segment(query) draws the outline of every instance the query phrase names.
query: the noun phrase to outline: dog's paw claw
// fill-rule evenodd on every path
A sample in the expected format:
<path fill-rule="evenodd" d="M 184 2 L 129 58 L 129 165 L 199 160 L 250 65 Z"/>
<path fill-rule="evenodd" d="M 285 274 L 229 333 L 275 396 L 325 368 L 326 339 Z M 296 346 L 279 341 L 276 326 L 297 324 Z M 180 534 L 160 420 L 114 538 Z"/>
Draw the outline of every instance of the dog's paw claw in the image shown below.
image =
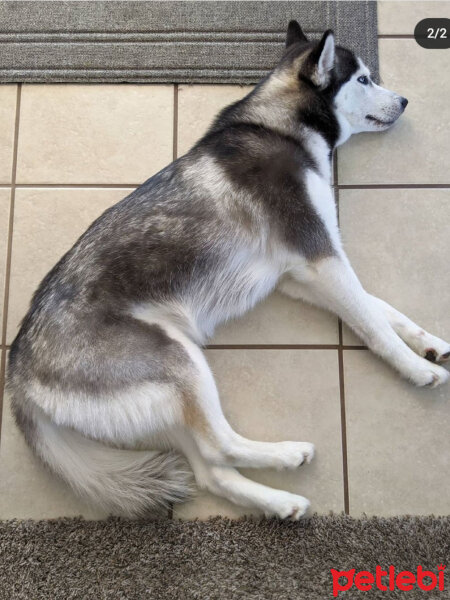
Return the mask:
<path fill-rule="evenodd" d="M 449 373 L 444 369 L 440 368 L 440 372 L 438 373 L 432 373 L 431 376 L 431 380 L 427 383 L 425 387 L 434 388 L 448 381 L 449 377 Z"/>
<path fill-rule="evenodd" d="M 306 463 L 306 464 L 310 464 L 314 457 L 315 452 L 315 448 L 313 444 L 309 443 L 303 443 L 304 449 L 302 455 L 303 453 L 303 459 L 301 463 L 300 464 L 302 465 Z"/>
<path fill-rule="evenodd" d="M 439 384 L 439 378 L 437 375 L 433 374 L 432 376 L 432 380 L 424 387 L 434 388 L 435 387 Z"/>

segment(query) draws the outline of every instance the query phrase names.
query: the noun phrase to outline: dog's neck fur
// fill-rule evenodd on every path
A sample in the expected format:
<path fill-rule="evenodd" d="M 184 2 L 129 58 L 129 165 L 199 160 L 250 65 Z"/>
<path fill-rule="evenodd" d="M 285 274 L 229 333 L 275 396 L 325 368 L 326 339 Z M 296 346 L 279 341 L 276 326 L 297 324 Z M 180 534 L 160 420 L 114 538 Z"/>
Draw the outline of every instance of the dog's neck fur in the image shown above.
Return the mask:
<path fill-rule="evenodd" d="M 316 92 L 305 83 L 299 83 L 294 87 L 276 70 L 258 84 L 246 97 L 223 111 L 209 131 L 212 132 L 234 124 L 244 123 L 274 130 L 278 133 L 303 143 L 312 135 L 322 138 L 323 142 L 322 148 L 330 166 L 333 152 L 336 147 L 344 143 L 352 134 L 351 128 L 344 117 L 340 116 L 334 108 L 332 98 Z"/>

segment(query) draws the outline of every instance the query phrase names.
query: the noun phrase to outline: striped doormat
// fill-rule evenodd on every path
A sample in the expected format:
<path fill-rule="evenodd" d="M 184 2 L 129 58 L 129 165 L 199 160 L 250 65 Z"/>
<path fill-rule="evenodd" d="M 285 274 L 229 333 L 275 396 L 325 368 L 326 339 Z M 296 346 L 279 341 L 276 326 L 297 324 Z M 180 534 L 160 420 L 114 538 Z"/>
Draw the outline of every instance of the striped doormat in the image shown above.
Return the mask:
<path fill-rule="evenodd" d="M 368 65 L 376 76 L 378 69 L 376 2 L 371 0 L 355 1 L 331 0 L 287 1 L 126 1 L 97 0 L 93 1 L 21 1 L 0 2 L 0 36 L 2 51 L 0 55 L 0 82 L 86 82 L 255 83 L 272 68 L 282 52 L 287 24 L 290 19 L 296 19 L 313 39 L 330 27 L 335 31 L 338 42 L 354 49 Z"/>

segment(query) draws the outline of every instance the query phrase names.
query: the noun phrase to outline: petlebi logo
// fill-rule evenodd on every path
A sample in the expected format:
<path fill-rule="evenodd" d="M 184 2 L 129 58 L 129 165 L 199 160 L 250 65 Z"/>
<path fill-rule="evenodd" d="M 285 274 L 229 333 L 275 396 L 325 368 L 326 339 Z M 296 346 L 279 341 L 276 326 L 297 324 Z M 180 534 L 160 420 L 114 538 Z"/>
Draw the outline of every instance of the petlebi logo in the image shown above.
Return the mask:
<path fill-rule="evenodd" d="M 437 566 L 436 571 L 425 570 L 420 564 L 414 572 L 404 570 L 398 572 L 394 566 L 390 565 L 386 571 L 381 566 L 377 565 L 374 573 L 367 571 L 362 571 L 356 572 L 355 568 L 347 571 L 340 571 L 335 569 L 331 569 L 333 592 L 333 596 L 337 597 L 340 592 L 345 592 L 353 588 L 363 591 L 369 591 L 373 589 L 377 589 L 383 591 L 391 591 L 396 590 L 405 591 L 409 591 L 415 588 L 425 592 L 436 591 L 444 591 L 445 582 L 444 577 L 445 565 L 441 564 Z"/>

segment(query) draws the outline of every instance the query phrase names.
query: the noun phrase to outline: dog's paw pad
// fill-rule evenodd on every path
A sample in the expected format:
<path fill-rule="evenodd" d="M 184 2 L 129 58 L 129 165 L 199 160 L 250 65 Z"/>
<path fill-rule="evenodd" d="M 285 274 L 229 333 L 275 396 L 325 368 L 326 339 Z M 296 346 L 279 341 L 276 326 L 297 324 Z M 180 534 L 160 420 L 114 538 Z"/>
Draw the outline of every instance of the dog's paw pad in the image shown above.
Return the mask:
<path fill-rule="evenodd" d="M 437 357 L 438 355 L 435 349 L 428 349 L 425 351 L 425 355 L 424 358 L 429 361 L 433 363 L 434 363 L 437 361 Z"/>
<path fill-rule="evenodd" d="M 438 349 L 431 347 L 425 349 L 424 354 L 424 358 L 430 362 L 434 363 L 438 363 L 447 361 L 450 357 L 450 351 L 446 343 L 443 348 Z"/>

